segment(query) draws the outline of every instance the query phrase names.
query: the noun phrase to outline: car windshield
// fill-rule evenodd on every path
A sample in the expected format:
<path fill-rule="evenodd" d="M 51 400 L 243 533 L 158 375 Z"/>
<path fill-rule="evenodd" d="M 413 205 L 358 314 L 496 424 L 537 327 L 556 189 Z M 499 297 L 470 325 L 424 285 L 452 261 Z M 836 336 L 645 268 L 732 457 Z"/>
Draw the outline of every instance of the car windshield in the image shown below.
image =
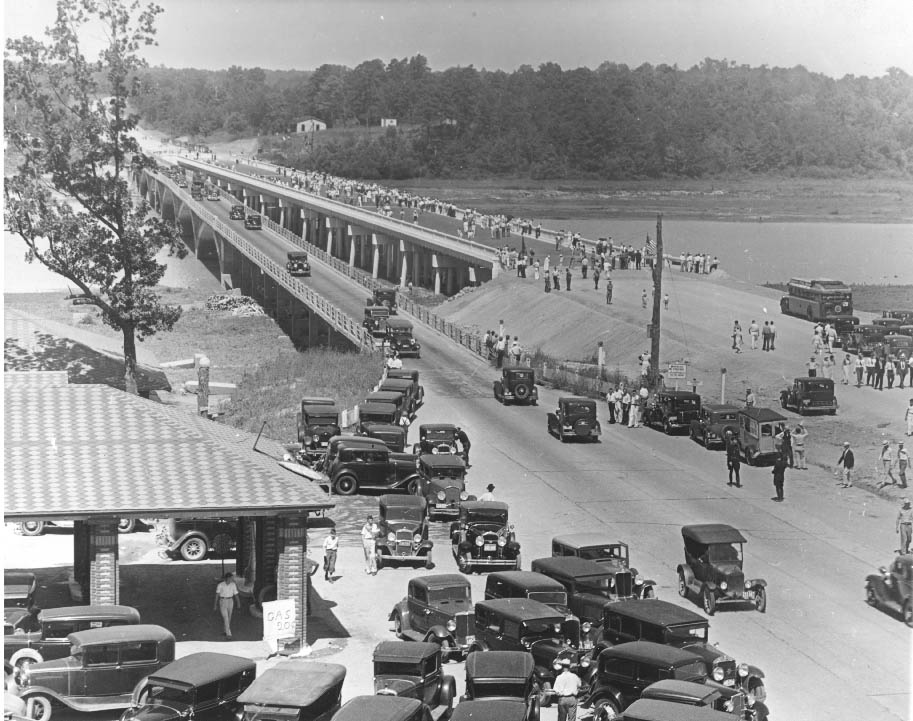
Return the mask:
<path fill-rule="evenodd" d="M 569 415 L 591 414 L 595 414 L 595 407 L 584 403 L 567 403 L 564 407 L 564 412 Z"/>
<path fill-rule="evenodd" d="M 709 561 L 714 564 L 719 563 L 741 563 L 742 559 L 742 551 L 741 544 L 731 543 L 720 543 L 709 545 Z"/>
<path fill-rule="evenodd" d="M 394 507 L 386 509 L 386 520 L 391 523 L 400 523 L 404 521 L 413 521 L 417 522 L 423 520 L 424 516 L 424 512 L 422 508 L 418 506 L 413 506 L 409 507 Z"/>
<path fill-rule="evenodd" d="M 534 619 L 523 622 L 521 626 L 521 637 L 527 637 L 556 638 L 562 636 L 562 623 L 560 619 Z"/>
<path fill-rule="evenodd" d="M 193 704 L 195 694 L 193 689 L 187 689 L 161 684 L 153 684 L 149 687 L 149 691 L 146 703 L 150 705 L 171 705 L 176 704 L 189 706 Z"/>
<path fill-rule="evenodd" d="M 395 676 L 399 677 L 412 676 L 422 676 L 422 668 L 420 663 L 408 662 L 382 661 L 384 662 L 375 661 L 374 666 L 374 672 L 375 676 Z"/>
<path fill-rule="evenodd" d="M 471 684 L 472 688 L 472 698 L 477 699 L 494 697 L 525 698 L 527 695 L 527 687 L 526 682 L 508 681 L 499 680 L 493 681 L 485 681 L 473 680 Z"/>
<path fill-rule="evenodd" d="M 469 586 L 453 586 L 444 588 L 430 589 L 428 593 L 429 602 L 433 604 L 439 604 L 451 602 L 455 604 L 468 605 L 471 600 L 471 590 Z"/>
<path fill-rule="evenodd" d="M 461 481 L 458 485 L 463 486 L 462 480 L 465 475 L 465 467 L 461 466 L 453 467 L 445 467 L 437 466 L 431 467 L 423 465 L 421 470 L 423 475 L 427 478 L 431 479 L 448 480 L 454 480 Z"/>
<path fill-rule="evenodd" d="M 529 381 L 532 376 L 532 372 L 522 371 L 514 371 L 509 372 L 510 377 L 517 381 Z"/>
<path fill-rule="evenodd" d="M 802 385 L 806 391 L 813 392 L 828 392 L 831 390 L 831 386 L 828 384 L 823 382 L 807 381 L 803 381 Z"/>
<path fill-rule="evenodd" d="M 394 423 L 395 412 L 372 412 L 362 411 L 360 415 L 361 422 L 366 422 L 373 421 L 383 423 Z"/>
<path fill-rule="evenodd" d="M 674 406 L 681 408 L 695 408 L 699 405 L 697 399 L 688 397 L 680 397 L 671 399 Z"/>
<path fill-rule="evenodd" d="M 712 414 L 712 422 L 716 422 L 735 421 L 737 417 L 735 412 L 727 413 L 720 413 L 722 412 Z"/>
<path fill-rule="evenodd" d="M 685 643 L 704 642 L 708 641 L 708 625 L 704 623 L 695 623 L 672 626 L 664 629 L 662 639 L 644 639 L 647 640 L 654 640 L 671 645 L 677 645 Z"/>
<path fill-rule="evenodd" d="M 307 420 L 307 425 L 336 425 L 338 421 L 338 416 L 334 415 L 308 415 Z"/>
<path fill-rule="evenodd" d="M 455 431 L 452 429 L 427 429 L 422 432 L 422 439 L 432 443 L 442 441 L 452 441 L 455 437 Z"/>
<path fill-rule="evenodd" d="M 507 511 L 485 511 L 473 510 L 471 514 L 467 513 L 467 522 L 471 524 L 490 524 L 502 527 L 507 524 Z"/>
<path fill-rule="evenodd" d="M 538 601 L 547 605 L 558 605 L 567 606 L 567 595 L 565 592 L 553 591 L 533 591 L 528 593 L 528 597 L 529 599 Z"/>
<path fill-rule="evenodd" d="M 695 661 L 673 669 L 672 674 L 661 672 L 661 677 L 668 678 L 672 678 L 682 680 L 692 680 L 706 677 L 706 672 L 703 660 L 697 660 Z"/>
<path fill-rule="evenodd" d="M 627 554 L 623 552 L 623 547 L 619 544 L 608 544 L 604 546 L 592 546 L 580 548 L 578 554 L 580 558 L 596 561 L 600 561 L 609 559 L 622 560 L 626 558 Z"/>
<path fill-rule="evenodd" d="M 390 333 L 397 336 L 406 337 L 411 337 L 412 333 L 411 329 L 407 328 L 390 328 Z"/>

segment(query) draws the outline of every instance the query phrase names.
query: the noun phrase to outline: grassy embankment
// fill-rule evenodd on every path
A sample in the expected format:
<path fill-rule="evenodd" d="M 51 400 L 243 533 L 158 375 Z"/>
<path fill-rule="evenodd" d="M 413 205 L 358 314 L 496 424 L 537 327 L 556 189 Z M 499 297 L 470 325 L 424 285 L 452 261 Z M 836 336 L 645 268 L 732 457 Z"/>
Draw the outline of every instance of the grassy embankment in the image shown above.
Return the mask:
<path fill-rule="evenodd" d="M 190 289 L 161 288 L 165 302 L 181 304 L 185 311 L 173 331 L 159 334 L 143 341 L 139 347 L 152 353 L 162 362 L 192 357 L 196 353 L 205 353 L 212 362 L 211 381 L 237 383 L 239 387 L 235 398 L 222 404 L 224 423 L 252 432 L 258 432 L 264 420 L 268 422 L 263 434 L 282 442 L 296 440 L 296 415 L 301 397 L 310 395 L 334 397 L 341 408 L 350 407 L 364 398 L 379 378 L 381 368 L 377 358 L 355 353 L 341 353 L 325 349 L 296 350 L 277 323 L 268 316 L 238 317 L 225 312 L 208 311 L 203 307 L 209 293 Z M 8 294 L 4 298 L 6 305 L 40 317 L 87 331 L 116 338 L 120 334 L 102 323 L 97 310 L 89 306 L 74 306 L 60 293 Z M 168 369 L 167 375 L 177 393 L 185 380 L 196 380 L 194 369 Z M 213 396 L 214 402 L 225 396 Z"/>

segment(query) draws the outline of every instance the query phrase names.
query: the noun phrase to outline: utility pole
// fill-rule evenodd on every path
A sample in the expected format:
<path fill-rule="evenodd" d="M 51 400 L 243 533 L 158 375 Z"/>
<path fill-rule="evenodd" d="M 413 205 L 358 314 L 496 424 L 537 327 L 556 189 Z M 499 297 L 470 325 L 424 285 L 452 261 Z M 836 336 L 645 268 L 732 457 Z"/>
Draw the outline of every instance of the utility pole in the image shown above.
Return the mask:
<path fill-rule="evenodd" d="M 660 332 L 662 289 L 663 247 L 662 232 L 662 214 L 658 214 L 656 228 L 656 247 L 653 271 L 653 301 L 651 333 L 651 353 L 650 366 L 651 376 L 654 387 L 658 386 L 659 376 L 660 346 Z"/>

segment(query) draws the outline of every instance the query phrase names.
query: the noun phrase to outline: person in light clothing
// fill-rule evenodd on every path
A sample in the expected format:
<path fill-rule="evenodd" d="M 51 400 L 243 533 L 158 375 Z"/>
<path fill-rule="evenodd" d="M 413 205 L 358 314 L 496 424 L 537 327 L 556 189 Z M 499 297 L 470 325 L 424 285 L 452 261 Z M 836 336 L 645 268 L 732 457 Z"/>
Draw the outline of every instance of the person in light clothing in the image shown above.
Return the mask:
<path fill-rule="evenodd" d="M 494 484 L 489 483 L 487 486 L 487 491 L 479 496 L 479 501 L 495 501 L 494 497 L 493 492 L 495 488 Z"/>
<path fill-rule="evenodd" d="M 913 398 L 909 399 L 909 404 L 905 411 L 906 433 L 907 436 L 913 436 Z M 913 361 L 913 356 L 911 356 L 911 361 Z"/>
<path fill-rule="evenodd" d="M 324 566 L 325 580 L 333 583 L 335 579 L 335 567 L 338 550 L 338 537 L 335 528 L 331 528 L 323 542 L 324 556 Z"/>
<path fill-rule="evenodd" d="M 380 532 L 378 525 L 375 523 L 372 515 L 368 515 L 367 519 L 361 530 L 361 534 L 365 559 L 365 573 L 372 575 L 376 575 L 377 571 L 376 550 L 376 540 Z"/>
<path fill-rule="evenodd" d="M 577 703 L 577 696 L 582 684 L 581 678 L 570 670 L 570 659 L 564 658 L 559 662 L 563 670 L 555 679 L 553 689 L 557 699 L 558 721 L 576 721 Z"/>
<path fill-rule="evenodd" d="M 909 452 L 905 449 L 903 440 L 898 443 L 897 458 L 898 470 L 901 488 L 907 488 L 906 470 L 909 466 Z"/>
<path fill-rule="evenodd" d="M 897 553 L 907 554 L 910 552 L 911 538 L 911 531 L 913 531 L 913 509 L 909 498 L 904 498 L 902 509 L 899 511 L 896 522 L 896 533 L 900 533 L 900 547 Z"/>
<path fill-rule="evenodd" d="M 214 610 L 219 611 L 223 619 L 224 635 L 230 639 L 232 638 L 231 627 L 231 620 L 234 608 L 239 604 L 238 596 L 239 592 L 232 572 L 227 572 L 223 577 L 222 581 L 217 585 L 215 596 Z"/>
<path fill-rule="evenodd" d="M 883 487 L 887 485 L 896 485 L 896 480 L 893 475 L 894 456 L 890 446 L 890 441 L 884 440 L 881 451 L 879 455 L 879 465 L 883 479 L 879 487 Z"/>
<path fill-rule="evenodd" d="M 805 442 L 809 432 L 804 428 L 804 424 L 800 422 L 793 431 L 792 436 L 792 446 L 794 465 L 795 469 L 806 470 L 807 466 L 805 452 Z"/>

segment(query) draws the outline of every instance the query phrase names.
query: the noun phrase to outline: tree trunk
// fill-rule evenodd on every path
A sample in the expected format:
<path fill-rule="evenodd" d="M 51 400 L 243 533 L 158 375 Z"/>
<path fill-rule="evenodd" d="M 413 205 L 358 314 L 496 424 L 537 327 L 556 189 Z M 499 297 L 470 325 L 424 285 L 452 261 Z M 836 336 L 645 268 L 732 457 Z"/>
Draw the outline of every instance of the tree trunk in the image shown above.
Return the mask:
<path fill-rule="evenodd" d="M 139 395 L 136 376 L 136 367 L 137 363 L 136 348 L 135 331 L 132 325 L 122 327 L 123 337 L 124 359 L 124 372 L 125 392 L 135 395 Z"/>

